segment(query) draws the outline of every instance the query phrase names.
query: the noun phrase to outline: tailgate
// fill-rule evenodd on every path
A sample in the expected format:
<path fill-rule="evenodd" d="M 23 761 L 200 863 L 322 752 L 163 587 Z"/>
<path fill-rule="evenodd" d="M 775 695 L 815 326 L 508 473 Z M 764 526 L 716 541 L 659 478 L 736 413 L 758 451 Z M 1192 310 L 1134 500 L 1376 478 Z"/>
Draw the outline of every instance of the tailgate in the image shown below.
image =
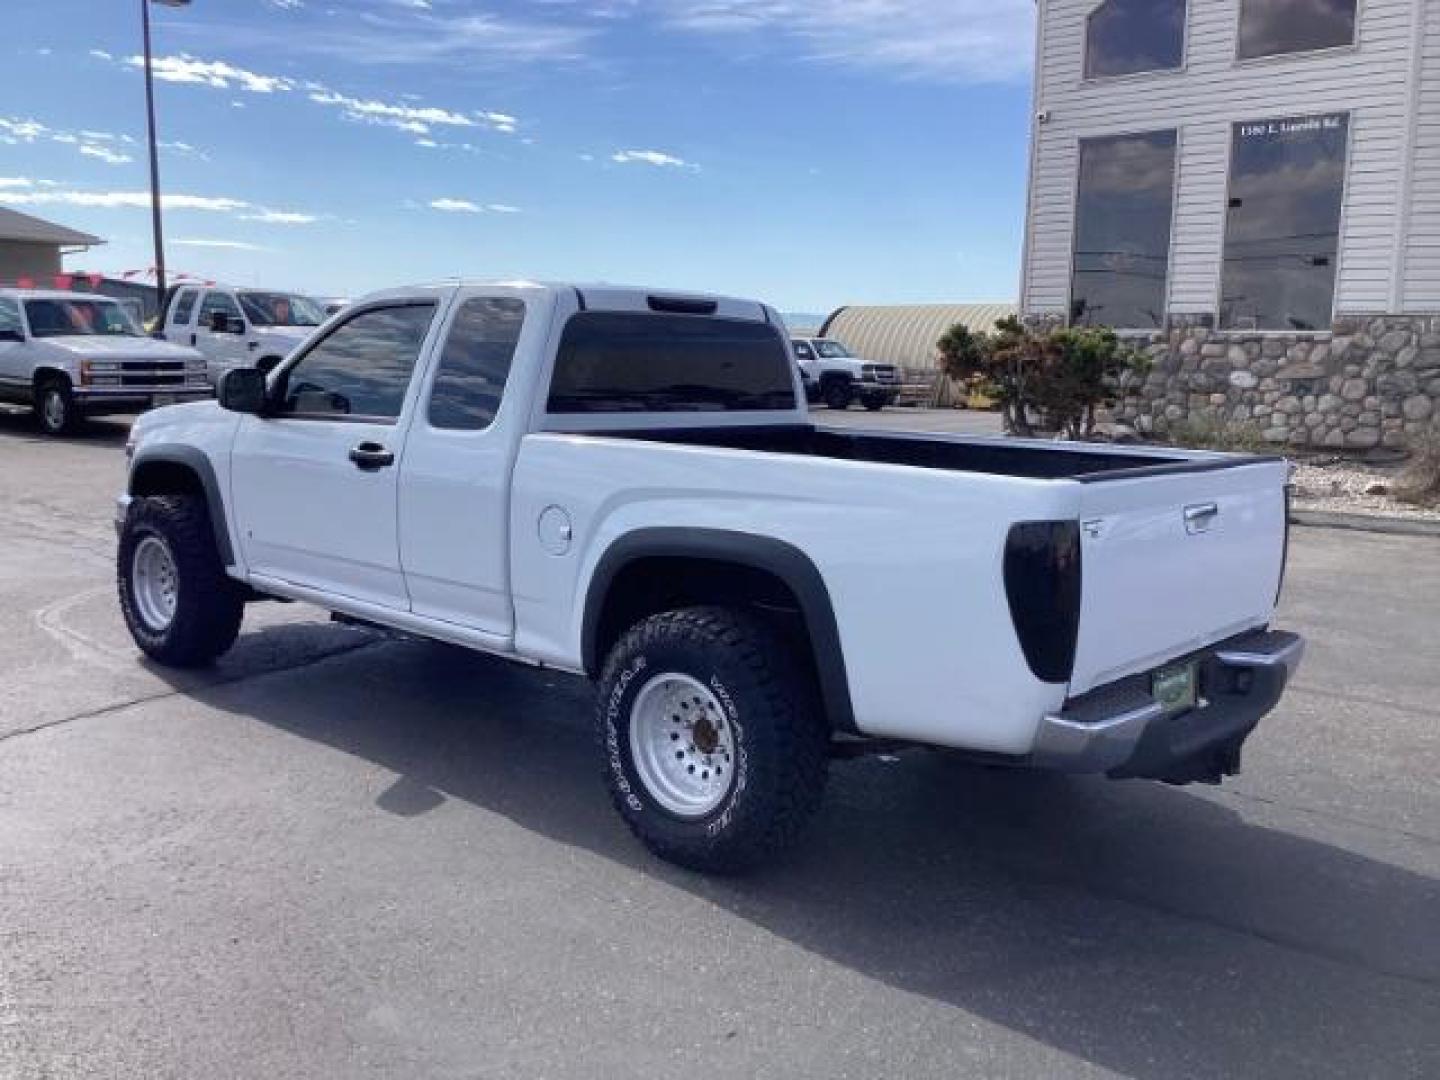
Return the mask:
<path fill-rule="evenodd" d="M 1070 692 L 1075 695 L 1268 622 L 1275 601 L 1284 559 L 1287 461 L 1266 460 L 1140 477 L 1099 478 L 1084 484 L 1081 501 L 1082 593 L 1078 642 Z"/>

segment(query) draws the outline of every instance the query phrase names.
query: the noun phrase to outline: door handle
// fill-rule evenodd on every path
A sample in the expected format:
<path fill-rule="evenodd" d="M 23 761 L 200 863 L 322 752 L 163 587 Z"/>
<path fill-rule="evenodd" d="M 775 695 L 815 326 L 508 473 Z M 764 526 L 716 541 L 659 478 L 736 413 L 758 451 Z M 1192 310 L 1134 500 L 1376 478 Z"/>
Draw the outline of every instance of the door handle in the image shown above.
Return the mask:
<path fill-rule="evenodd" d="M 375 471 L 393 465 L 395 458 L 394 453 L 377 443 L 367 441 L 359 444 L 349 451 L 349 460 L 363 471 Z"/>
<path fill-rule="evenodd" d="M 1201 504 L 1195 504 L 1184 508 L 1184 519 L 1187 532 L 1191 534 L 1207 531 L 1219 513 L 1219 507 L 1215 502 Z"/>

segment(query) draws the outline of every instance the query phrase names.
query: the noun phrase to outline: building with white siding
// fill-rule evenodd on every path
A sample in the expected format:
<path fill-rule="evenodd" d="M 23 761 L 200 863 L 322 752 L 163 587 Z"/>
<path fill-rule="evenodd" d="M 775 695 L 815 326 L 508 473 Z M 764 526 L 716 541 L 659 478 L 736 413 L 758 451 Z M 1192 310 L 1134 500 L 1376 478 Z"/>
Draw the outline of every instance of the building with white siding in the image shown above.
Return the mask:
<path fill-rule="evenodd" d="M 1201 408 L 1260 425 L 1273 442 L 1366 446 L 1382 440 L 1396 445 L 1431 416 L 1440 393 L 1440 0 L 1039 0 L 1032 153 L 1021 289 L 1021 310 L 1032 318 L 1150 332 L 1157 365 L 1143 399 L 1128 406 L 1132 417 L 1178 420 Z"/>

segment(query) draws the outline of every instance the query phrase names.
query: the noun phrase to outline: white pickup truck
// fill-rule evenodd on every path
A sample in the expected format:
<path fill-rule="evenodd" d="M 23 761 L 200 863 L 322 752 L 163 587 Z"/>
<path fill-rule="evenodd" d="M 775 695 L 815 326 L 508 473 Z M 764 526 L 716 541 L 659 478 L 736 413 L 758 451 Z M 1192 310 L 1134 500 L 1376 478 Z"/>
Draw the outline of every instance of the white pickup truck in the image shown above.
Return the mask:
<path fill-rule="evenodd" d="M 855 356 L 840 342 L 826 338 L 791 338 L 791 344 L 808 391 L 823 400 L 829 408 L 844 410 L 857 400 L 868 410 L 877 411 L 894 402 L 899 394 L 903 379 L 896 365 L 867 361 Z"/>
<path fill-rule="evenodd" d="M 1287 464 L 1281 459 L 1179 451 L 825 429 L 811 423 L 778 314 L 758 302 L 630 289 L 509 283 L 404 288 L 359 300 L 269 375 L 238 368 L 222 380 L 219 402 L 160 409 L 135 423 L 127 485 L 117 504 L 119 602 L 136 643 L 158 662 L 181 666 L 208 663 L 235 641 L 246 601 L 268 596 L 309 602 L 350 619 L 594 678 L 601 755 L 615 805 L 633 830 L 658 855 L 695 868 L 727 871 L 753 862 L 790 840 L 819 803 L 829 756 L 900 744 L 956 748 L 998 763 L 1177 782 L 1215 782 L 1238 769 L 1241 744 L 1278 699 L 1303 650 L 1298 636 L 1269 628 L 1285 566 Z"/>
<path fill-rule="evenodd" d="M 128 308 L 114 299 L 101 295 L 68 292 L 0 289 L 0 401 L 32 407 L 43 432 L 56 436 L 71 431 L 87 415 L 137 411 L 154 406 L 210 397 L 212 393 L 203 357 L 193 349 L 178 347 L 146 337 Z"/>
<path fill-rule="evenodd" d="M 329 317 L 323 305 L 310 297 L 290 292 L 214 285 L 210 286 L 182 286 L 170 292 L 159 322 L 164 337 L 172 342 L 197 348 L 205 355 L 212 385 L 233 367 L 253 366 L 269 372 Z"/>

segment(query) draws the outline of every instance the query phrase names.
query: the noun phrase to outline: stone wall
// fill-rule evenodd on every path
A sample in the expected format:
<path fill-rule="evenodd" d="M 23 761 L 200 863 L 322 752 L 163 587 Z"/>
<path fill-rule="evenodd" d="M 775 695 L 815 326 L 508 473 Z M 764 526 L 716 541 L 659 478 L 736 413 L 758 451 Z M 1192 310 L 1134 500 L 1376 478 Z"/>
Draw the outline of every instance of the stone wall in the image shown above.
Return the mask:
<path fill-rule="evenodd" d="M 1366 448 L 1382 445 L 1398 447 L 1440 417 L 1440 316 L 1338 318 L 1331 333 L 1260 334 L 1177 325 L 1166 331 L 1125 337 L 1149 353 L 1153 365 L 1148 375 L 1129 384 L 1113 409 L 1101 419 L 1129 424 L 1142 433 L 1161 432 L 1175 424 L 1245 425 L 1276 445 Z"/>

